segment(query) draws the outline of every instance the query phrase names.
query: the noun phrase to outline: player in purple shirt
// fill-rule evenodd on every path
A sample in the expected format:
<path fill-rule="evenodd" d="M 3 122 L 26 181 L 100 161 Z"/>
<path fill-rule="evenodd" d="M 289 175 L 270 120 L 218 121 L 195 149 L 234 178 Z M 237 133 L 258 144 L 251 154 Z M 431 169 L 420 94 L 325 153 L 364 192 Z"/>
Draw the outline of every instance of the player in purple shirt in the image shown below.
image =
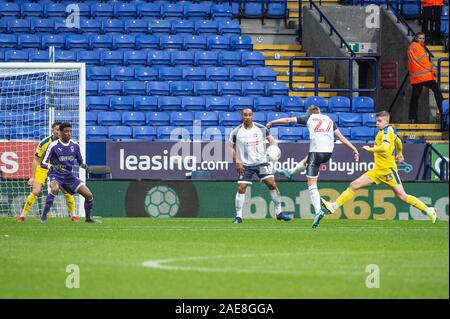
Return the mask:
<path fill-rule="evenodd" d="M 62 123 L 60 126 L 60 139 L 53 141 L 49 146 L 41 163 L 41 167 L 49 170 L 48 176 L 50 180 L 50 191 L 46 199 L 44 210 L 40 220 L 44 223 L 47 219 L 47 215 L 60 188 L 71 194 L 80 193 L 85 199 L 84 207 L 86 215 L 85 221 L 89 223 L 99 223 L 91 218 L 91 211 L 93 207 L 93 196 L 91 192 L 85 184 L 81 180 L 74 176 L 73 171 L 74 161 L 77 161 L 81 168 L 87 169 L 88 167 L 83 161 L 79 144 L 71 140 L 72 128 L 70 123 Z"/>

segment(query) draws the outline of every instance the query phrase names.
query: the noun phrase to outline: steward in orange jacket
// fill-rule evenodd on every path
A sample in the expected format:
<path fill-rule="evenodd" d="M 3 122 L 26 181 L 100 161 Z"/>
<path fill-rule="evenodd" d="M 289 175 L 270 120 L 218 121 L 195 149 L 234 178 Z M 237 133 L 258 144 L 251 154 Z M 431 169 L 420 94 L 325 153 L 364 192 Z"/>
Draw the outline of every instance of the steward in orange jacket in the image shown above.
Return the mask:
<path fill-rule="evenodd" d="M 426 39 L 427 44 L 442 45 L 441 38 L 441 30 L 440 32 L 441 24 L 441 20 L 442 8 L 444 4 L 444 0 L 422 0 L 422 32 L 425 33 Z"/>

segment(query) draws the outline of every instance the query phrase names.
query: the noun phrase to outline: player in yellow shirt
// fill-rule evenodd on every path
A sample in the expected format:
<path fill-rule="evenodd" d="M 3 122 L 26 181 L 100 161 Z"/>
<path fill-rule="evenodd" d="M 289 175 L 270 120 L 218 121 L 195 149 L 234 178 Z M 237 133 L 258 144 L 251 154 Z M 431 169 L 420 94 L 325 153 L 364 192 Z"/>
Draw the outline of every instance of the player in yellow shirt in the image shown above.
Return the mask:
<path fill-rule="evenodd" d="M 390 115 L 387 111 L 381 111 L 376 114 L 376 125 L 379 130 L 375 140 L 375 147 L 364 146 L 363 149 L 374 154 L 374 168 L 353 181 L 345 191 L 332 203 L 321 198 L 322 207 L 326 213 L 331 214 L 355 195 L 356 190 L 375 184 L 383 183 L 391 188 L 397 197 L 401 200 L 425 213 L 431 220 L 433 224 L 436 222 L 437 217 L 435 208 L 426 206 L 422 201 L 415 197 L 406 193 L 404 189 L 398 173 L 396 161 L 403 161 L 404 157 L 402 153 L 402 142 L 399 137 L 395 134 L 394 129 L 389 125 Z"/>
<path fill-rule="evenodd" d="M 20 217 L 17 218 L 16 222 L 23 222 L 37 198 L 42 189 L 43 185 L 46 183 L 48 170 L 41 167 L 40 164 L 46 152 L 49 145 L 55 140 L 59 138 L 59 128 L 60 122 L 56 122 L 52 124 L 52 135 L 45 138 L 40 141 L 38 145 L 33 159 L 32 166 L 32 177 L 28 180 L 28 184 L 32 187 L 32 191 L 28 196 L 21 213 Z M 76 216 L 74 216 L 75 208 L 75 203 L 73 195 L 67 194 L 69 193 L 64 193 L 71 218 L 73 222 L 77 222 L 78 220 Z"/>

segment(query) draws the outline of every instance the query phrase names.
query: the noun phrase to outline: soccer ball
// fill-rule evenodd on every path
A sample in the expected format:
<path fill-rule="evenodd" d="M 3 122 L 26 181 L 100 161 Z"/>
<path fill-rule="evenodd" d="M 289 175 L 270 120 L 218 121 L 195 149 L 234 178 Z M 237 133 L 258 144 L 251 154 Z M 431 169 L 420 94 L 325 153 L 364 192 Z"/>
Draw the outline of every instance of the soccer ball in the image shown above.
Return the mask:
<path fill-rule="evenodd" d="M 281 151 L 279 147 L 275 145 L 271 145 L 267 148 L 266 153 L 266 154 L 269 160 L 273 162 L 277 161 L 280 159 L 281 155 Z"/>
<path fill-rule="evenodd" d="M 145 209 L 148 215 L 152 217 L 171 217 L 175 216 L 178 212 L 180 205 L 179 198 L 176 192 L 172 188 L 165 186 L 155 186 L 149 190 L 146 196 L 145 201 Z"/>

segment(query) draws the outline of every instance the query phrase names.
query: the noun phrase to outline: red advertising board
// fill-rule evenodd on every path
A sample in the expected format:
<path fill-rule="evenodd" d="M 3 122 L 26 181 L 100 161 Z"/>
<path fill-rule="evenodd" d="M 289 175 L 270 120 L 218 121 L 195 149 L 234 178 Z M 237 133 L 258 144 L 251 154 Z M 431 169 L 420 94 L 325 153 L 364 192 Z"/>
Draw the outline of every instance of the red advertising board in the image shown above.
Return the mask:
<path fill-rule="evenodd" d="M 381 63 L 381 87 L 384 89 L 397 89 L 398 85 L 397 80 L 398 76 L 397 67 L 397 62 L 385 62 Z"/>
<path fill-rule="evenodd" d="M 31 174 L 31 165 L 36 147 L 38 142 L 34 141 L 0 141 L 0 176 L 4 179 L 16 179 L 29 178 Z"/>

